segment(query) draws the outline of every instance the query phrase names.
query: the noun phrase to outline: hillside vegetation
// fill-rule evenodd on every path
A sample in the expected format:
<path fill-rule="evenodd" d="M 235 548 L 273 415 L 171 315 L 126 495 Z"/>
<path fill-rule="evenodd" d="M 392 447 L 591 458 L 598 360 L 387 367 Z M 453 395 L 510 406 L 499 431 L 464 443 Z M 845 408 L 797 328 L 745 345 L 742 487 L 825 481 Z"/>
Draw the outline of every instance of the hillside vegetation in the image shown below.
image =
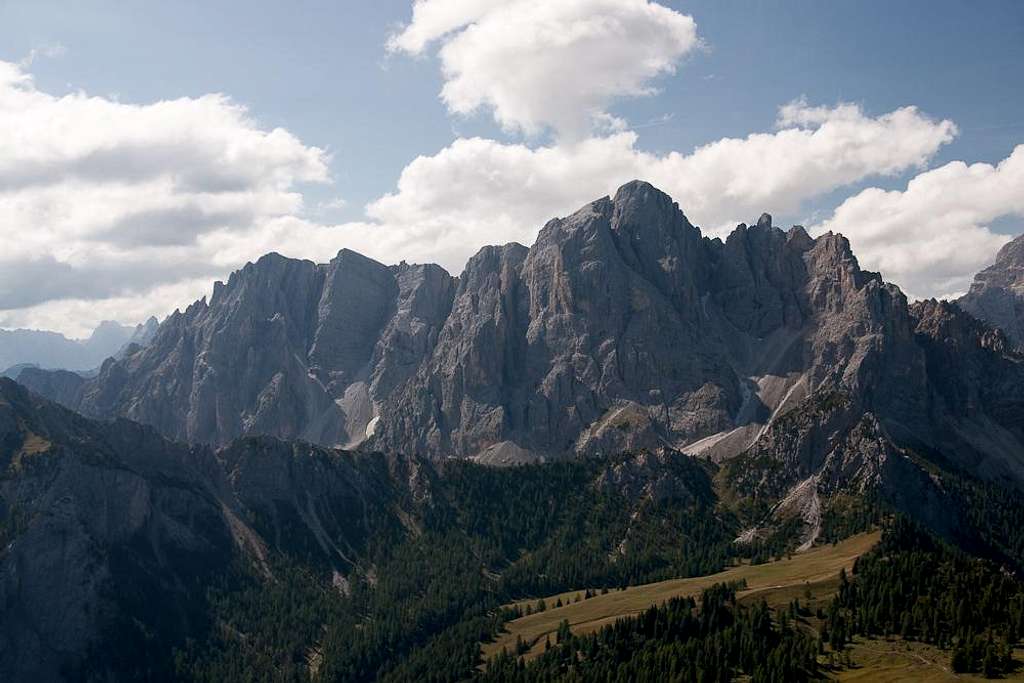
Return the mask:
<path fill-rule="evenodd" d="M 743 598 L 768 591 L 819 583 L 835 578 L 841 569 L 852 571 L 855 560 L 873 547 L 880 539 L 880 531 L 856 535 L 833 546 L 824 546 L 778 561 L 757 565 L 743 564 L 706 576 L 662 581 L 601 593 L 588 588 L 551 595 L 543 599 L 544 612 L 535 611 L 538 600 L 515 603 L 510 608 L 531 609 L 532 613 L 508 622 L 503 633 L 492 642 L 484 644 L 482 648 L 484 659 L 490 659 L 504 650 L 513 651 L 520 640 L 530 646 L 525 655 L 529 660 L 542 652 L 546 637 L 554 638 L 561 623 L 566 620 L 573 633 L 579 635 L 591 633 L 623 617 L 633 616 L 674 598 L 698 596 L 703 591 L 718 583 L 743 583 L 746 587 L 737 591 L 737 597 Z"/>
<path fill-rule="evenodd" d="M 1021 672 L 1021 662 L 1014 656 L 1024 624 L 1024 585 L 1003 567 L 967 555 L 899 516 L 887 520 L 882 534 L 861 534 L 845 543 L 767 565 L 735 568 L 704 579 L 639 587 L 631 601 L 626 590 L 613 605 L 609 594 L 564 604 L 559 594 L 553 610 L 539 603 L 540 612 L 511 621 L 503 638 L 488 647 L 492 656 L 481 669 L 483 680 L 504 682 L 601 680 L 658 681 L 726 681 L 749 676 L 752 681 L 872 680 L 941 680 L 1015 677 Z M 816 570 L 839 567 L 836 578 L 818 578 Z"/>

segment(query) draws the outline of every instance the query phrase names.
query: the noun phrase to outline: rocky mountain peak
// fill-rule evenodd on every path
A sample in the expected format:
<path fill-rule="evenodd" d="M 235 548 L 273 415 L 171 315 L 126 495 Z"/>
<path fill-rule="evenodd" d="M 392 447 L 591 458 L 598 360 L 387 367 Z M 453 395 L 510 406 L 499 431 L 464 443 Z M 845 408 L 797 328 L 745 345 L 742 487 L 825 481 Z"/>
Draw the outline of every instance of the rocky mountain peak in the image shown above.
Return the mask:
<path fill-rule="evenodd" d="M 611 201 L 618 214 L 625 217 L 616 222 L 623 224 L 645 225 L 650 228 L 657 227 L 667 216 L 670 221 L 679 210 L 678 204 L 668 195 L 647 182 L 635 180 L 620 187 Z"/>
<path fill-rule="evenodd" d="M 668 195 L 646 182 L 640 181 L 633 181 L 619 188 L 611 202 L 612 214 L 610 218 L 613 230 L 634 240 L 652 239 L 657 247 L 665 239 L 696 230 L 690 223 L 675 201 Z"/>
<path fill-rule="evenodd" d="M 809 235 L 804 227 L 800 225 L 794 225 L 787 233 L 787 241 L 792 244 L 794 248 L 803 251 L 810 249 L 814 243 L 814 239 Z"/>
<path fill-rule="evenodd" d="M 1024 344 L 1024 234 L 1009 242 L 999 250 L 994 264 L 977 274 L 967 294 L 959 300 L 960 306 L 978 318 L 995 327 L 1001 328 L 1014 343 L 1020 345 Z"/>
<path fill-rule="evenodd" d="M 833 309 L 841 308 L 850 294 L 862 290 L 869 282 L 880 286 L 884 284 L 879 273 L 862 270 L 848 240 L 843 235 L 827 232 L 814 240 L 813 246 L 807 250 L 805 257 L 814 292 L 813 296 L 818 305 Z M 903 296 L 893 287 L 893 294 L 898 298 Z"/>
<path fill-rule="evenodd" d="M 971 287 L 970 294 L 978 296 L 991 288 L 1001 288 L 1006 289 L 1020 296 L 1024 296 L 1024 235 L 1020 235 L 1003 246 L 997 254 L 994 264 L 977 274 Z"/>
<path fill-rule="evenodd" d="M 996 262 L 996 266 L 1000 266 L 1005 269 L 1014 271 L 1017 276 L 1016 280 L 1024 279 L 1020 276 L 1024 270 L 1024 234 L 1018 236 L 1002 247 L 997 255 Z"/>
<path fill-rule="evenodd" d="M 378 410 L 379 391 L 389 391 L 414 371 L 433 344 L 450 307 L 456 282 L 439 266 L 389 267 L 347 249 L 324 265 L 269 253 L 232 274 L 225 283 L 217 283 L 209 303 L 204 299 L 166 318 L 146 345 L 129 346 L 122 357 L 106 363 L 92 380 L 40 372 L 25 379 L 34 388 L 88 415 L 98 417 L 124 416 L 152 425 L 171 438 L 221 445 L 240 435 L 260 434 L 303 439 L 333 445 L 354 445 L 364 441 Z"/>
<path fill-rule="evenodd" d="M 221 444 L 243 435 L 268 435 L 340 446 L 505 463 L 666 447 L 723 460 L 752 449 L 785 413 L 842 395 L 846 407 L 835 424 L 848 428 L 870 412 L 889 435 L 937 448 L 935 414 L 958 425 L 969 403 L 951 399 L 943 413 L 930 404 L 939 394 L 927 364 L 945 364 L 947 346 L 934 341 L 949 324 L 921 322 L 927 310 L 912 312 L 900 290 L 860 267 L 847 239 L 831 232 L 814 239 L 799 225 L 785 232 L 765 213 L 749 226 L 741 223 L 725 241 L 705 239 L 668 195 L 639 180 L 570 214 L 547 222 L 530 248 L 516 243 L 481 248 L 456 279 L 436 265 L 385 265 L 346 249 L 325 265 L 270 254 L 236 272 L 205 302 L 167 318 L 150 344 L 106 364 L 94 380 L 25 370 L 26 383 L 93 417 L 129 416 L 182 440 Z M 815 451 L 828 442 L 817 438 L 834 424 L 809 422 L 806 447 Z M 1018 437 L 1010 428 L 1001 446 L 957 435 L 982 454 L 1003 448 Z M 992 344 L 977 360 L 979 368 L 1003 362 Z M 965 348 L 984 344 L 978 335 L 966 335 Z M 816 451 L 806 462 L 819 466 L 824 456 Z"/>
<path fill-rule="evenodd" d="M 100 323 L 92 332 L 86 343 L 92 345 L 96 345 L 115 346 L 120 343 L 123 343 L 124 333 L 124 326 L 114 321 L 106 320 Z"/>
<path fill-rule="evenodd" d="M 469 259 L 459 280 L 461 290 L 477 287 L 487 282 L 489 278 L 497 277 L 500 281 L 504 272 L 506 281 L 509 272 L 516 270 L 520 267 L 528 252 L 529 248 L 517 243 L 510 243 L 503 245 L 490 245 L 483 247 L 473 256 Z"/>

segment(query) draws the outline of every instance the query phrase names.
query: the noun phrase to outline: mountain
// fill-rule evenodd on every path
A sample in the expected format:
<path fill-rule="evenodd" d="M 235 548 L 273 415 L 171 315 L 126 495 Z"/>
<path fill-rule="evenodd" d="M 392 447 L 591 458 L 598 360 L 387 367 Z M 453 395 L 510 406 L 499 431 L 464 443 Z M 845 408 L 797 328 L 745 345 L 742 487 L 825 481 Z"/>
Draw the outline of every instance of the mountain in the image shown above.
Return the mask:
<path fill-rule="evenodd" d="M 320 651 L 326 679 L 374 680 L 381 670 L 399 665 L 437 633 L 468 618 L 489 620 L 500 601 L 526 591 L 562 590 L 581 582 L 622 583 L 718 570 L 735 552 L 731 517 L 710 514 L 714 499 L 709 466 L 677 454 L 631 454 L 601 462 L 553 464 L 541 470 L 501 470 L 452 461 L 444 470 L 416 458 L 351 453 L 262 437 L 242 438 L 217 451 L 170 442 L 148 427 L 125 420 L 95 422 L 36 396 L 10 380 L 0 378 L 0 605 L 0 676 L 5 680 L 231 679 L 266 666 L 299 678 L 310 674 L 309 653 Z M 476 654 L 460 642 L 450 665 L 472 669 Z M 660 533 L 671 533 L 672 543 L 649 541 Z M 377 626 L 367 633 L 364 616 Z"/>
<path fill-rule="evenodd" d="M 69 339 L 62 335 L 54 332 L 21 329 L 11 330 L 0 330 L 0 368 L 32 365 L 45 368 L 56 368 L 77 371 L 87 371 L 97 368 L 106 358 L 116 355 L 129 343 L 143 343 L 155 330 L 158 324 L 154 317 L 145 323 L 134 327 L 121 325 L 112 321 L 103 321 L 85 340 Z"/>
<path fill-rule="evenodd" d="M 843 396 L 842 413 L 810 430 L 802 475 L 813 476 L 837 441 L 865 420 L 874 421 L 893 448 L 931 451 L 964 461 L 989 476 L 1019 481 L 1024 439 L 1016 406 L 963 402 L 936 378 L 936 325 L 921 325 L 926 309 L 910 306 L 900 290 L 860 267 L 845 238 L 830 233 L 812 239 L 801 227 L 779 230 L 766 213 L 753 225 L 740 225 L 725 241 L 703 237 L 667 195 L 638 180 L 568 216 L 548 222 L 531 248 L 515 244 L 481 249 L 457 279 L 434 265 L 385 266 L 347 250 L 322 265 L 269 254 L 215 286 L 213 296 L 172 315 L 160 326 L 149 345 L 104 364 L 95 378 L 79 379 L 27 369 L 20 378 L 32 388 L 94 418 L 126 417 L 152 425 L 168 437 L 220 446 L 241 435 L 266 434 L 352 448 L 368 441 L 376 449 L 504 463 L 666 446 L 724 461 L 759 446 L 782 416 Z M 1006 382 L 1015 386 L 1021 377 L 1014 351 L 963 338 L 985 373 L 1007 370 Z M 959 389 L 991 399 L 972 374 Z"/>
<path fill-rule="evenodd" d="M 977 318 L 1003 330 L 1016 346 L 1024 345 L 1024 235 L 1020 235 L 1001 248 L 993 265 L 977 274 L 968 293 L 958 300 L 959 305 Z"/>
<path fill-rule="evenodd" d="M 634 183 L 564 219 L 547 224 L 530 250 L 515 245 L 483 251 L 471 260 L 461 278 L 452 310 L 430 358 L 397 397 L 383 405 L 378 441 L 392 448 L 402 444 L 435 455 L 490 458 L 494 450 L 509 450 L 533 458 L 611 452 L 631 447 L 666 445 L 724 460 L 750 447 L 770 421 L 813 395 L 845 386 L 864 409 L 874 408 L 913 430 L 924 420 L 924 369 L 904 297 L 876 274 L 861 272 L 845 238 L 829 234 L 813 240 L 799 227 L 784 233 L 764 214 L 754 226 L 740 225 L 725 242 L 703 238 L 667 196 L 645 183 Z M 892 401 L 892 393 L 917 386 L 914 402 Z"/>
<path fill-rule="evenodd" d="M 21 371 L 27 368 L 39 369 L 38 365 L 30 363 L 22 363 L 9 367 L 0 374 L 1 375 L 10 379 L 16 379 L 20 375 Z"/>
<path fill-rule="evenodd" d="M 528 604 L 555 610 L 574 593 L 575 602 L 625 586 L 717 572 L 743 558 L 746 568 L 794 550 L 801 540 L 787 523 L 767 535 L 743 531 L 767 490 L 760 487 L 747 499 L 731 467 L 666 449 L 509 468 L 486 467 L 461 458 L 435 461 L 408 456 L 352 453 L 266 437 L 243 437 L 218 450 L 169 442 L 151 428 L 125 420 L 93 421 L 40 398 L 10 380 L 0 379 L 0 619 L 0 677 L 4 680 L 314 680 L 371 681 L 466 680 L 478 672 L 481 640 L 490 640 Z M 856 428 L 828 460 L 833 471 L 851 467 L 860 496 L 836 496 L 823 511 L 821 543 L 836 540 L 884 523 L 883 544 L 868 567 L 900 567 L 896 575 L 856 574 L 875 621 L 859 621 L 842 612 L 852 632 L 871 637 L 910 621 L 904 637 L 930 640 L 929 627 L 948 639 L 961 628 L 973 629 L 969 642 L 1016 642 L 1024 587 L 1011 573 L 1024 568 L 1024 495 L 928 463 L 927 471 L 888 446 L 871 421 Z M 907 511 L 961 546 L 1001 564 L 979 561 L 940 547 L 927 532 L 893 532 L 888 519 L 894 508 Z M 837 581 L 812 562 L 799 594 L 831 597 Z M 785 680 L 815 680 L 816 636 L 795 649 L 811 658 Z M 824 623 L 805 610 L 806 625 L 827 634 L 833 651 L 843 646 L 835 616 Z M 765 644 L 788 632 L 782 610 L 760 624 Z M 816 411 L 788 418 L 798 429 L 772 428 L 781 438 L 819 420 Z M 919 611 L 922 600 L 943 606 L 939 622 Z M 709 634 L 705 650 L 711 667 L 723 642 Z M 740 657 L 733 673 L 756 674 L 755 659 Z M 927 317 L 952 329 L 956 319 L 932 311 Z M 967 339 L 981 326 L 960 312 Z M 972 609 L 944 598 L 952 585 Z M 721 612 L 712 622 L 728 627 L 732 616 Z M 852 598 L 842 575 L 839 600 Z M 633 590 L 607 598 L 635 600 Z M 567 646 L 564 633 L 551 646 Z"/>
<path fill-rule="evenodd" d="M 171 443 L 149 428 L 124 420 L 98 424 L 34 396 L 8 379 L 0 379 L 0 600 L 0 675 L 6 680 L 57 680 L 72 671 L 102 677 L 113 669 L 121 679 L 169 675 L 169 644 L 205 635 L 211 627 L 205 595 L 211 586 L 242 580 L 238 566 L 260 575 L 273 575 L 268 559 L 276 553 L 298 552 L 305 560 L 350 573 L 354 557 L 363 557 L 372 522 L 389 514 L 391 477 L 383 459 L 355 457 L 306 445 L 254 439 L 239 442 L 220 452 Z"/>
<path fill-rule="evenodd" d="M 364 441 L 378 405 L 416 370 L 433 347 L 451 303 L 455 280 L 438 266 L 383 265 L 345 249 L 330 263 L 321 265 L 270 254 L 215 285 L 212 296 L 173 314 L 161 324 L 148 345 L 103 364 L 96 378 L 78 381 L 64 375 L 60 382 L 52 381 L 56 374 L 28 371 L 22 379 L 27 385 L 90 416 L 107 418 L 119 415 L 151 425 L 173 439 L 222 445 L 241 435 L 260 434 L 303 439 L 321 444 L 354 446 Z"/>

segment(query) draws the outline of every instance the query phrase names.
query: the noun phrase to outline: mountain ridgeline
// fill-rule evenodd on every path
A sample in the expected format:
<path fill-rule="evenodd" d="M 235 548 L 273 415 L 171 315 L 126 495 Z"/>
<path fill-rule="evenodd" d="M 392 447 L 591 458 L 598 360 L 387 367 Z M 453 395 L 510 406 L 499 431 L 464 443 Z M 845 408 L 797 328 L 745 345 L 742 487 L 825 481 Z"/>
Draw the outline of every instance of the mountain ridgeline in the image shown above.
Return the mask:
<path fill-rule="evenodd" d="M 1024 365 L 1011 336 L 985 326 L 953 304 L 928 301 L 910 304 L 896 287 L 860 268 L 845 237 L 829 233 L 813 239 L 799 226 L 783 232 L 764 214 L 753 226 L 740 225 L 725 241 L 703 237 L 667 195 L 639 180 L 543 227 L 533 246 L 485 247 L 456 279 L 434 264 L 386 266 L 345 249 L 327 265 L 267 255 L 214 287 L 213 295 L 164 320 L 150 344 L 106 363 L 94 379 L 34 370 L 23 371 L 20 382 L 92 418 L 124 417 L 151 425 L 170 439 L 221 446 L 242 435 L 269 435 L 327 445 L 505 464 L 667 447 L 721 461 L 786 462 L 779 473 L 745 467 L 743 484 L 771 490 L 813 518 L 819 494 L 880 483 L 890 473 L 929 488 L 915 454 L 1012 486 L 1024 482 Z"/>
<path fill-rule="evenodd" d="M 815 678 L 817 641 L 802 630 L 774 626 L 767 607 L 738 607 L 732 588 L 709 593 L 699 617 L 690 603 L 673 603 L 586 640 L 571 639 L 524 670 L 512 654 L 481 670 L 479 645 L 515 615 L 506 605 L 522 598 L 712 573 L 743 557 L 757 563 L 889 522 L 893 513 L 985 560 L 982 564 L 939 545 L 889 541 L 885 559 L 905 551 L 921 596 L 937 592 L 922 569 L 934 560 L 987 577 L 1003 576 L 1012 609 L 998 613 L 999 634 L 985 628 L 993 609 L 973 612 L 960 664 L 1003 671 L 1024 619 L 1024 588 L 1011 576 L 1024 568 L 1024 356 L 1020 348 L 1017 273 L 1024 272 L 1024 241 L 1010 244 L 961 302 L 908 301 L 898 288 L 861 269 L 845 237 L 776 228 L 767 214 L 721 240 L 704 237 L 669 197 L 645 182 L 634 182 L 542 228 L 532 248 L 516 244 L 483 248 L 456 278 L 437 265 L 384 265 L 345 249 L 326 265 L 269 254 L 216 284 L 211 297 L 170 315 L 143 344 L 127 346 L 91 377 L 26 367 L 14 382 L 0 378 L 0 605 L 0 675 L 16 680 L 84 679 L 459 680 L 473 677 L 574 679 L 579 651 L 605 677 L 647 671 L 648 660 L 618 661 L 618 644 L 664 619 L 687 638 L 685 644 L 648 639 L 651 655 L 704 670 L 718 661 L 717 681 L 742 673 L 760 680 Z M 956 629 L 924 623 L 911 600 L 898 605 L 885 597 L 901 590 L 881 558 L 860 583 L 866 594 L 844 591 L 827 620 L 835 652 L 851 633 L 913 633 L 952 648 Z M 703 609 L 720 603 L 722 620 L 704 624 Z"/>
<path fill-rule="evenodd" d="M 273 671 L 275 680 L 304 679 L 319 669 L 325 680 L 372 680 L 395 666 L 445 661 L 455 680 L 476 666 L 478 638 L 500 626 L 499 605 L 515 596 L 565 590 L 578 585 L 617 585 L 712 572 L 749 548 L 733 545 L 736 523 L 729 514 L 714 514 L 713 465 L 678 454 L 632 454 L 611 459 L 498 469 L 450 459 L 443 468 L 427 460 L 345 452 L 265 437 L 245 437 L 218 451 L 168 442 L 151 428 L 125 420 L 98 423 L 41 399 L 10 380 L 0 378 L 0 605 L 0 675 L 5 680 L 235 680 Z"/>

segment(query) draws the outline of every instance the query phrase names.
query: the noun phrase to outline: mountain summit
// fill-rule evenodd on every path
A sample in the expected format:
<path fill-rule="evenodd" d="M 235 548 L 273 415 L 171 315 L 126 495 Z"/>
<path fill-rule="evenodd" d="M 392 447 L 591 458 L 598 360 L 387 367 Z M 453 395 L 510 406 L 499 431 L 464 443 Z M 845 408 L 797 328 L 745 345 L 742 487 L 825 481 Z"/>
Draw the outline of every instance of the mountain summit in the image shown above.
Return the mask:
<path fill-rule="evenodd" d="M 780 230 L 765 213 L 752 225 L 740 224 L 725 241 L 704 237 L 667 194 L 637 180 L 571 214 L 547 223 L 530 249 L 518 244 L 482 248 L 456 279 L 434 264 L 387 266 L 347 250 L 323 265 L 269 254 L 215 286 L 213 296 L 167 318 L 148 345 L 104 364 L 97 378 L 83 379 L 26 369 L 20 378 L 32 388 L 92 417 L 124 416 L 153 426 L 171 438 L 221 445 L 240 435 L 266 434 L 352 448 L 360 445 L 436 458 L 457 457 L 501 464 L 667 446 L 720 461 L 767 449 L 782 459 L 798 458 L 779 487 L 819 476 L 831 453 L 869 426 L 895 455 L 909 449 L 940 454 L 988 476 L 1024 482 L 1024 407 L 993 393 L 977 379 L 988 374 L 1014 384 L 1024 378 L 1010 344 L 993 343 L 986 328 L 966 323 L 956 307 L 910 305 L 898 288 L 860 267 L 844 236 L 828 233 L 812 239 L 802 227 Z M 954 342 L 978 371 L 958 373 L 956 386 L 941 371 Z M 1006 265 L 1021 250 L 1007 247 L 999 258 Z M 802 414 L 798 433 L 783 432 Z"/>

